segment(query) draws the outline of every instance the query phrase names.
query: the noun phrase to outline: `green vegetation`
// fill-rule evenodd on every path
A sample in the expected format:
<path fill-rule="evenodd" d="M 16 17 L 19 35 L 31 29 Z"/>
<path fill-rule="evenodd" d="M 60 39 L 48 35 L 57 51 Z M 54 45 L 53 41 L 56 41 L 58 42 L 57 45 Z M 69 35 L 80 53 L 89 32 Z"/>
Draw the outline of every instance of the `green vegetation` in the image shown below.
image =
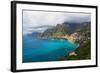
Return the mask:
<path fill-rule="evenodd" d="M 68 54 L 63 57 L 59 58 L 59 60 L 78 60 L 91 59 L 91 40 L 90 42 L 91 38 L 90 40 L 91 35 L 90 30 L 90 24 L 92 23 L 88 22 L 83 22 L 85 23 L 75 24 L 70 24 L 66 23 L 68 24 L 62 23 L 64 24 L 58 24 L 54 27 L 46 30 L 46 31 L 41 34 L 41 38 L 54 39 L 58 38 L 58 36 L 60 40 L 61 39 L 64 37 L 66 39 L 73 41 L 75 43 L 79 44 L 80 46 L 74 51 L 77 55 L 76 56 L 74 55 L 71 56 L 69 55 Z M 64 36 L 67 35 L 71 35 L 67 37 Z"/>
<path fill-rule="evenodd" d="M 67 58 L 65 59 L 70 60 L 78 60 L 91 59 L 91 49 L 90 45 L 91 47 L 90 40 L 87 41 L 87 42 L 83 44 L 74 51 L 77 53 L 77 56 L 67 56 Z"/>
<path fill-rule="evenodd" d="M 68 26 L 63 24 L 61 25 L 62 24 L 57 24 L 56 27 L 48 29 L 40 35 L 42 36 L 40 37 L 45 38 L 52 38 L 50 39 L 55 38 L 58 36 L 63 36 L 67 34 L 68 30 Z"/>

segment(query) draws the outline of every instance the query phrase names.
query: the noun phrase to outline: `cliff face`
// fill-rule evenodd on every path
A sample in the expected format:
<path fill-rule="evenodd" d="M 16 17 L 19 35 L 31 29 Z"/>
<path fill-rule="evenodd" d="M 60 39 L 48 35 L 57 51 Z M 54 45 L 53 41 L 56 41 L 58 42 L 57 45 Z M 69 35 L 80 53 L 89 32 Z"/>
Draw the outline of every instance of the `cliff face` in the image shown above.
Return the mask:
<path fill-rule="evenodd" d="M 89 22 L 83 22 L 85 23 L 73 24 L 68 23 L 58 24 L 54 27 L 50 29 L 48 29 L 44 32 L 41 34 L 41 38 L 44 38 L 49 39 L 47 38 L 52 39 L 66 39 L 71 41 L 80 45 L 74 52 L 69 53 L 69 55 L 66 55 L 59 60 L 77 60 L 90 59 L 91 57 L 91 37 L 90 39 L 91 35 L 91 28 L 90 30 L 91 25 L 90 27 L 91 23 Z"/>
<path fill-rule="evenodd" d="M 50 39 L 55 38 L 55 39 L 58 38 L 63 38 L 63 35 L 64 37 L 67 33 L 68 35 L 68 27 L 70 26 L 63 24 L 57 24 L 56 26 L 50 29 L 48 29 L 41 34 L 41 37 L 44 38 L 50 38 L 48 39 L 52 38 Z"/>
<path fill-rule="evenodd" d="M 90 32 L 90 22 L 78 23 L 79 24 L 67 23 L 64 22 L 63 24 L 58 24 L 54 27 L 50 29 L 48 29 L 41 34 L 41 38 L 50 39 L 67 39 L 72 41 L 76 43 L 82 43 L 88 39 L 90 39 L 90 35 L 91 37 Z"/>

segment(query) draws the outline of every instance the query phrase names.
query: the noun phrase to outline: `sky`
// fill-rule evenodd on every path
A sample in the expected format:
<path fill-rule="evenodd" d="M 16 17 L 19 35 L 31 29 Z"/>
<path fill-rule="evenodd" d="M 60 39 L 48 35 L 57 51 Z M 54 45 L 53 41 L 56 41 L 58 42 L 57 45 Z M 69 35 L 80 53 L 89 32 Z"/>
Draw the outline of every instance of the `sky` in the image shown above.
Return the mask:
<path fill-rule="evenodd" d="M 86 22 L 91 20 L 91 14 L 87 13 L 81 13 L 77 12 L 79 13 L 67 12 L 49 12 L 45 11 L 47 12 L 41 11 L 23 11 L 23 34 L 26 34 L 34 32 L 44 32 L 46 29 L 51 28 L 54 26 L 56 26 L 58 24 L 62 24 L 64 22 L 79 23 Z"/>

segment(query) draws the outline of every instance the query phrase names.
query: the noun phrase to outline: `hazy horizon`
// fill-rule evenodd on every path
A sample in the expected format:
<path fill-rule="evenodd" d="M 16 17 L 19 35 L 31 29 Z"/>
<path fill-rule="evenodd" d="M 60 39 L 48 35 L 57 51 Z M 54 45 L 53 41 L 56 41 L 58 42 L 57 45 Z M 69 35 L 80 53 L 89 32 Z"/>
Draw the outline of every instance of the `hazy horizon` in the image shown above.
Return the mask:
<path fill-rule="evenodd" d="M 78 23 L 87 22 L 91 21 L 91 14 L 87 13 L 89 14 L 83 13 L 78 13 L 80 12 L 76 13 L 70 13 L 72 12 L 69 13 L 65 12 L 67 13 L 59 12 L 50 12 L 36 11 L 23 11 L 23 34 L 25 34 L 33 32 L 42 32 L 49 28 L 50 28 L 57 25 L 57 24 L 61 24 L 65 22 Z"/>

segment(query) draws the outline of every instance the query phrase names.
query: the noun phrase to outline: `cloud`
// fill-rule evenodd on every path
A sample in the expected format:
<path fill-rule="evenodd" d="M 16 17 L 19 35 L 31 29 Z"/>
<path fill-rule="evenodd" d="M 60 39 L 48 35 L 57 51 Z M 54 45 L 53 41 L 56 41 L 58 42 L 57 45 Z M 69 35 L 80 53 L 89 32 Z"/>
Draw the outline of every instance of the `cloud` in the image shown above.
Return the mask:
<path fill-rule="evenodd" d="M 90 21 L 90 14 L 76 13 L 69 13 L 65 12 L 67 13 L 57 12 L 50 12 L 36 11 L 23 11 L 23 29 L 24 27 L 23 32 L 25 33 L 29 33 L 33 31 L 42 32 L 48 28 L 53 26 L 57 26 L 55 25 L 60 24 L 66 21 L 67 22 L 71 22 L 78 23 L 83 22 Z M 30 31 L 30 26 L 31 27 L 34 27 L 32 28 L 31 29 Z"/>

